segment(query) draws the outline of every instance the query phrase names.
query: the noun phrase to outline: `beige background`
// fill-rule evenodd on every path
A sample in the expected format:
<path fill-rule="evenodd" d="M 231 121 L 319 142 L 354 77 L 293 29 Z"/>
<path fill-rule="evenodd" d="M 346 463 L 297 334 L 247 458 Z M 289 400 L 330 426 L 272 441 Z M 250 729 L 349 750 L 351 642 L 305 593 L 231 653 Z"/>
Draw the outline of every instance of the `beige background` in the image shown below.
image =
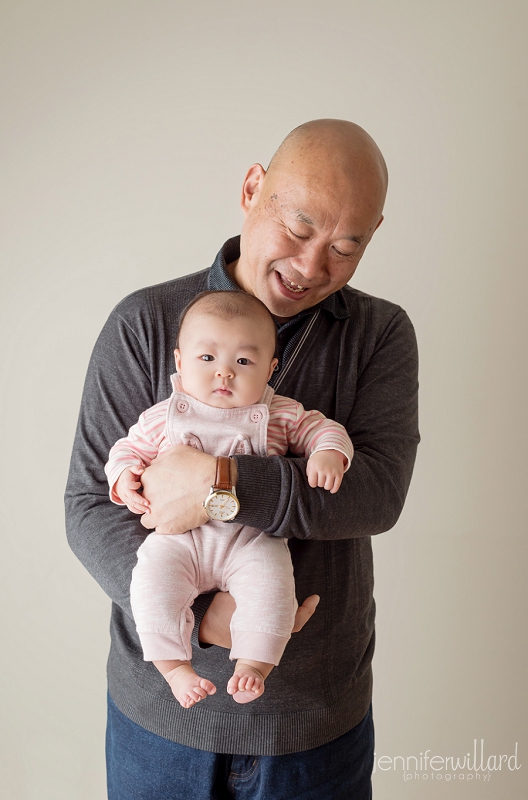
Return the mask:
<path fill-rule="evenodd" d="M 1 294 L 1 375 L 3 554 L 0 570 L 3 597 L 0 744 L 2 796 L 14 800 L 99 800 L 105 797 L 103 749 L 108 600 L 66 547 L 63 529 L 62 496 L 84 373 L 95 337 L 113 305 L 130 290 L 209 266 L 223 240 L 240 230 L 239 189 L 246 168 L 256 160 L 266 164 L 284 134 L 306 119 L 329 116 L 354 119 L 372 133 L 386 155 L 392 180 L 385 218 L 354 279 L 354 285 L 402 304 L 416 324 L 421 354 L 421 447 L 407 506 L 395 530 L 375 539 L 379 642 L 375 662 L 376 756 L 462 756 L 483 738 L 485 754 L 512 755 L 517 741 L 521 770 L 493 772 L 489 782 L 418 777 L 405 782 L 401 769 L 375 772 L 376 800 L 526 797 L 528 768 L 526 688 L 526 359 L 525 328 L 527 227 L 527 6 L 525 0 L 334 0 L 202 1 L 152 0 L 4 0 L 0 6 L 2 231 Z"/>

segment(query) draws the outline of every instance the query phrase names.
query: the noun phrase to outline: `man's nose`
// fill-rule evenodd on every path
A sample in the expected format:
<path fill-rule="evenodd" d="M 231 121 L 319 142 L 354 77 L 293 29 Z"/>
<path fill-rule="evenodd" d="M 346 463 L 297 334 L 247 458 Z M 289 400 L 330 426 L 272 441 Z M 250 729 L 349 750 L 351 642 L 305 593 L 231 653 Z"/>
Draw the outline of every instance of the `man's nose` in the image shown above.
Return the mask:
<path fill-rule="evenodd" d="M 318 245 L 312 241 L 306 243 L 302 250 L 294 258 L 290 259 L 293 268 L 309 281 L 316 279 L 326 268 L 327 251 L 325 245 Z"/>

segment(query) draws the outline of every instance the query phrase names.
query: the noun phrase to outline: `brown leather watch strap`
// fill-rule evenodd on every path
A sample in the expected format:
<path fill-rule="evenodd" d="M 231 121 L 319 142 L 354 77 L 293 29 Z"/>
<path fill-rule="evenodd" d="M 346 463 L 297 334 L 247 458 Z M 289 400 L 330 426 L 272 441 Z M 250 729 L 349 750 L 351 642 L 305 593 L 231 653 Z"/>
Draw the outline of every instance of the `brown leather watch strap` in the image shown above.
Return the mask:
<path fill-rule="evenodd" d="M 216 464 L 216 474 L 214 488 L 216 490 L 225 490 L 231 492 L 233 485 L 231 478 L 231 459 L 228 457 L 218 456 Z"/>

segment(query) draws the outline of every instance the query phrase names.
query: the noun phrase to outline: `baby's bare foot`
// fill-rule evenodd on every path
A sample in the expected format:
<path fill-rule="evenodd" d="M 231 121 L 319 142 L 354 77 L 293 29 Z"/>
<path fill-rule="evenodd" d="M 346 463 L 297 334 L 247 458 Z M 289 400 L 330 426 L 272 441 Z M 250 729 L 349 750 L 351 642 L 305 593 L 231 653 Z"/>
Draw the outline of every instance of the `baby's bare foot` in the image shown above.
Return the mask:
<path fill-rule="evenodd" d="M 265 680 L 262 674 L 256 668 L 244 663 L 238 662 L 233 675 L 227 685 L 227 690 L 228 694 L 232 695 L 234 700 L 240 704 L 251 702 L 259 697 L 263 694 L 265 687 Z"/>
<path fill-rule="evenodd" d="M 190 664 L 182 664 L 164 675 L 171 688 L 172 692 L 183 708 L 189 708 L 207 696 L 216 693 L 216 688 L 212 682 L 199 676 L 194 670 Z"/>

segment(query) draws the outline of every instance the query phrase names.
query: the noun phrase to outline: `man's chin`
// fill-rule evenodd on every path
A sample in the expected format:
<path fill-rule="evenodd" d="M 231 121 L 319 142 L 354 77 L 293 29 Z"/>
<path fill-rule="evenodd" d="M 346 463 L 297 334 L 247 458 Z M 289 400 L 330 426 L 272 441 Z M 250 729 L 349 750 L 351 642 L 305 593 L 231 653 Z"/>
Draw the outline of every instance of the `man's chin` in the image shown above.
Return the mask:
<path fill-rule="evenodd" d="M 273 297 L 263 301 L 277 321 L 285 321 L 295 316 L 302 311 L 314 305 L 319 301 L 308 296 L 290 299 Z"/>

